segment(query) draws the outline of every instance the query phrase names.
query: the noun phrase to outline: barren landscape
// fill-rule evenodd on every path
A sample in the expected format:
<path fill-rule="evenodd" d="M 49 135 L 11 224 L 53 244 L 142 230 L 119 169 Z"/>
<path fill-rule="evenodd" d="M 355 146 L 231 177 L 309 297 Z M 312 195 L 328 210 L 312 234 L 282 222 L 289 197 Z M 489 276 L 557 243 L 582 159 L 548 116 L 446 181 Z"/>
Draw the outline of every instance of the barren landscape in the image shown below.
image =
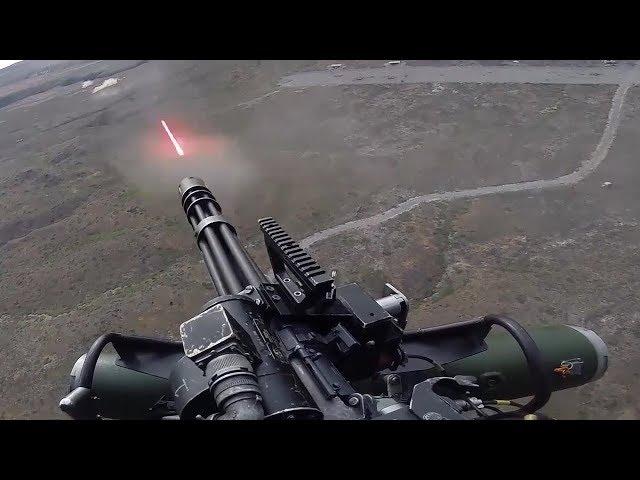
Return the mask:
<path fill-rule="evenodd" d="M 601 380 L 572 391 L 555 393 L 547 410 L 561 419 L 640 419 L 640 375 L 639 232 L 640 75 L 634 62 L 560 62 L 348 61 L 23 61 L 0 71 L 0 419 L 64 418 L 57 403 L 66 392 L 71 365 L 99 335 L 113 331 L 178 338 L 178 326 L 215 294 L 177 196 L 177 183 L 187 174 L 204 178 L 255 260 L 267 271 L 268 263 L 256 219 L 272 215 L 309 249 L 326 268 L 336 270 L 338 282 L 360 281 L 375 298 L 390 281 L 410 299 L 409 328 L 436 325 L 491 313 L 505 313 L 527 325 L 563 323 L 587 327 L 602 336 L 609 348 L 610 369 Z M 178 157 L 160 125 L 166 119 L 185 148 L 185 157 Z"/>

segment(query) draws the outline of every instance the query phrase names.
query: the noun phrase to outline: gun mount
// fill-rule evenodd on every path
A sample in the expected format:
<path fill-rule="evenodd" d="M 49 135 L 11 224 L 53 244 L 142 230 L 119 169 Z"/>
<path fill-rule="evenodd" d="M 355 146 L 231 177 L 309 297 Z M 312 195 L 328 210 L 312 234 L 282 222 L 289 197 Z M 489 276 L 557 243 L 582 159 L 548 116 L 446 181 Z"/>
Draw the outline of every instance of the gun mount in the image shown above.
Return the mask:
<path fill-rule="evenodd" d="M 271 217 L 259 220 L 274 277 L 268 278 L 244 249 L 232 224 L 223 217 L 220 205 L 201 179 L 187 176 L 178 186 L 182 205 L 218 295 L 202 307 L 202 312 L 180 325 L 180 342 L 110 334 L 100 337 L 72 368 L 70 392 L 59 404 L 73 418 L 242 419 L 424 419 L 472 419 L 522 418 L 542 408 L 554 390 L 573 387 L 599 379 L 607 368 L 608 349 L 595 333 L 574 326 L 544 327 L 528 332 L 512 319 L 490 315 L 458 323 L 409 332 L 405 331 L 409 308 L 407 298 L 389 283 L 381 298 L 375 299 L 354 283 L 337 286 L 332 276 Z M 487 337 L 493 326 L 501 326 L 508 334 Z M 116 355 L 102 351 L 109 342 L 115 347 Z M 533 396 L 522 406 L 511 399 Z"/>

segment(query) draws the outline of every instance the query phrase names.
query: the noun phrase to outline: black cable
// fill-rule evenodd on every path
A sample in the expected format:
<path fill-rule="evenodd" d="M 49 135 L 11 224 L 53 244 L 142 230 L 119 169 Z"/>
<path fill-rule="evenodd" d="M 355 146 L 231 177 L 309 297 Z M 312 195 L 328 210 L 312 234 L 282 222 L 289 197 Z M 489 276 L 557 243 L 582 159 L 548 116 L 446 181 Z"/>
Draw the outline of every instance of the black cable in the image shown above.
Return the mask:
<path fill-rule="evenodd" d="M 115 339 L 120 337 L 120 334 L 114 333 L 111 333 L 100 336 L 91 346 L 86 355 L 80 372 L 76 381 L 76 386 L 91 389 L 95 367 L 98 359 L 104 347 Z"/>
<path fill-rule="evenodd" d="M 502 410 L 495 406 L 492 406 L 497 404 L 496 400 L 483 401 L 484 407 L 496 412 L 496 414 L 490 416 L 488 419 L 494 420 L 511 418 L 516 417 L 522 419 L 523 415 L 521 410 L 507 411 Z M 522 407 L 523 405 L 507 400 L 509 402 L 508 406 L 515 406 Z"/>
<path fill-rule="evenodd" d="M 434 366 L 438 368 L 440 373 L 445 373 L 446 375 L 446 371 L 445 369 L 442 365 L 428 357 L 420 355 L 414 354 L 405 354 L 406 358 L 413 358 L 418 359 L 429 362 L 430 363 Z"/>
<path fill-rule="evenodd" d="M 465 397 L 466 402 L 477 412 L 479 416 L 485 419 L 489 416 L 484 412 L 476 405 L 473 402 L 469 397 Z"/>
<path fill-rule="evenodd" d="M 504 412 L 500 409 L 497 407 L 489 405 L 484 404 L 484 405 L 483 409 L 487 409 L 495 412 L 498 414 L 502 414 L 506 412 Z M 495 417 L 493 416 L 489 417 L 491 418 Z"/>
<path fill-rule="evenodd" d="M 528 413 L 532 413 L 543 407 L 548 401 L 552 393 L 550 377 L 546 373 L 542 355 L 538 347 L 535 342 L 526 330 L 514 320 L 507 317 L 494 315 L 489 315 L 484 317 L 484 321 L 490 325 L 497 325 L 503 327 L 518 343 L 526 359 L 533 385 L 533 398 L 526 404 L 521 406 L 517 411 L 508 413 L 521 416 Z"/>

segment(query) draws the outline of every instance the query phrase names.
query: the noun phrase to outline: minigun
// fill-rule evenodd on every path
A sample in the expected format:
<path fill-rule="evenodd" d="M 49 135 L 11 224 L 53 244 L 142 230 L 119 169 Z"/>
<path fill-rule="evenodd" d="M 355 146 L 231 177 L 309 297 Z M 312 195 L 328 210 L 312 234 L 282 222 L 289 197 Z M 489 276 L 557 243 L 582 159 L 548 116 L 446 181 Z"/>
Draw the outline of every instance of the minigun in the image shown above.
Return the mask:
<path fill-rule="evenodd" d="M 98 338 L 72 368 L 69 393 L 60 402 L 60 408 L 74 419 L 321 420 L 450 420 L 547 419 L 540 411 L 553 391 L 575 387 L 599 379 L 607 369 L 608 353 L 604 341 L 592 331 L 577 326 L 555 325 L 526 329 L 509 317 L 490 315 L 446 325 L 405 332 L 409 310 L 409 300 L 391 284 L 386 284 L 382 297 L 375 299 L 355 283 L 340 284 L 271 217 L 259 220 L 272 270 L 267 277 L 243 247 L 232 224 L 226 219 L 216 198 L 200 178 L 185 177 L 179 185 L 181 203 L 218 296 L 206 303 L 200 313 L 180 325 L 180 341 L 109 333 Z M 504 332 L 489 335 L 494 325 Z M 526 403 L 514 401 L 528 396 Z"/>

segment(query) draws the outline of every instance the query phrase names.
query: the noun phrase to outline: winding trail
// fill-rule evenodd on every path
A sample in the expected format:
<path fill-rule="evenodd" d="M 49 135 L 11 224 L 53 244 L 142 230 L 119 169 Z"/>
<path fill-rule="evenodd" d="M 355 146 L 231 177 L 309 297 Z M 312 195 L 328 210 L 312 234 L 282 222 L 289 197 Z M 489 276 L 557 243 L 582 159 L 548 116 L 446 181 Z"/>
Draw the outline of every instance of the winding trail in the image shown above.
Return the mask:
<path fill-rule="evenodd" d="M 614 140 L 621 120 L 623 106 L 628 90 L 636 82 L 637 66 L 619 86 L 613 97 L 605 128 L 597 146 L 590 156 L 582 162 L 579 168 L 571 173 L 547 180 L 540 180 L 481 187 L 472 189 L 458 190 L 421 195 L 409 199 L 381 213 L 366 218 L 350 221 L 315 233 L 303 239 L 300 244 L 303 248 L 307 248 L 316 243 L 348 231 L 373 227 L 409 211 L 418 206 L 434 202 L 451 200 L 514 192 L 551 189 L 573 185 L 583 180 L 593 172 L 604 160 Z"/>

